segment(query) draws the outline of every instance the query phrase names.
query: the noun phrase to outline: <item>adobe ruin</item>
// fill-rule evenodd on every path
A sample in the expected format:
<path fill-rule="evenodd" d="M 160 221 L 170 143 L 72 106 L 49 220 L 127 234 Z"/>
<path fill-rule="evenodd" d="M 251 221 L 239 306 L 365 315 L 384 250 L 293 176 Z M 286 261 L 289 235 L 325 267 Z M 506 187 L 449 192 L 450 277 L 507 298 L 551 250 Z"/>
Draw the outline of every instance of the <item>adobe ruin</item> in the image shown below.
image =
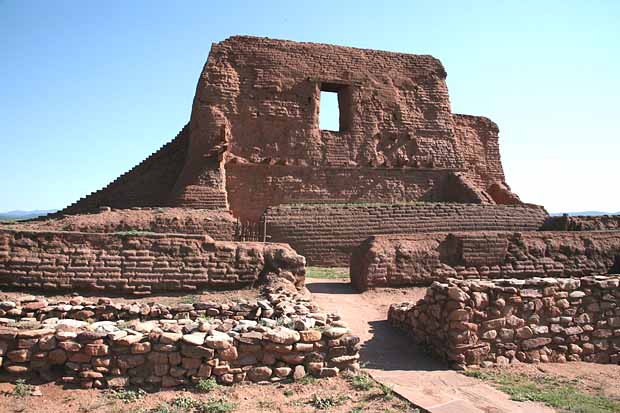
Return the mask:
<path fill-rule="evenodd" d="M 48 370 L 53 364 L 69 368 L 76 360 L 85 362 L 65 377 L 83 386 L 107 387 L 119 377 L 131 376 L 132 384 L 169 387 L 211 376 L 225 384 L 242 381 L 275 382 L 308 372 L 318 377 L 330 377 L 344 368 L 358 368 L 359 341 L 337 316 L 321 314 L 302 294 L 307 265 L 350 266 L 352 284 L 360 291 L 370 287 L 430 285 L 427 297 L 415 305 L 408 303 L 391 307 L 389 321 L 408 330 L 458 366 L 543 360 L 577 360 L 618 362 L 620 355 L 615 339 L 603 340 L 599 349 L 584 344 L 591 337 L 574 331 L 593 331 L 593 343 L 618 325 L 618 279 L 607 274 L 620 272 L 620 218 L 549 217 L 544 207 L 522 203 L 506 183 L 500 158 L 497 125 L 487 118 L 451 113 L 444 66 L 434 57 L 236 35 L 213 46 L 198 82 L 190 120 L 177 137 L 118 179 L 46 219 L 0 228 L 0 285 L 4 288 L 147 294 L 154 292 L 197 291 L 204 288 L 266 285 L 262 299 L 238 307 L 200 302 L 175 308 L 115 306 L 108 299 L 84 305 L 40 300 L 0 304 L 0 313 L 11 326 L 36 318 L 41 328 L 31 331 L 12 327 L 0 330 L 0 355 L 8 354 L 2 369 L 12 374 Z M 45 321 L 79 315 L 84 319 L 154 321 L 164 313 L 169 319 L 152 326 L 155 333 L 126 333 L 114 324 L 112 333 L 91 322 L 85 331 L 68 334 Z M 321 91 L 338 94 L 340 130 L 320 129 Z M 239 231 L 239 220 L 263 228 L 257 239 Z M 215 314 L 219 319 L 205 327 L 200 317 Z M 585 356 L 564 344 L 579 341 Z M 289 284 L 289 290 L 275 289 L 267 281 Z M 106 356 L 113 367 L 99 366 L 99 356 Z M 279 326 L 285 316 L 290 329 Z M 162 353 L 174 351 L 174 360 Z M 613 314 L 603 311 L 613 304 Z"/>
<path fill-rule="evenodd" d="M 190 120 L 176 138 L 133 169 L 102 189 L 67 207 L 60 213 L 69 214 L 92 212 L 102 205 L 117 208 L 164 206 L 229 210 L 242 221 L 257 221 L 269 206 L 294 203 L 387 202 L 416 201 L 461 202 L 485 204 L 522 204 L 506 184 L 499 152 L 497 125 L 485 117 L 452 114 L 446 82 L 446 72 L 439 60 L 427 55 L 417 55 L 242 36 L 236 36 L 213 45 L 198 82 Z M 337 92 L 341 125 L 338 131 L 321 130 L 319 126 L 320 91 Z"/>

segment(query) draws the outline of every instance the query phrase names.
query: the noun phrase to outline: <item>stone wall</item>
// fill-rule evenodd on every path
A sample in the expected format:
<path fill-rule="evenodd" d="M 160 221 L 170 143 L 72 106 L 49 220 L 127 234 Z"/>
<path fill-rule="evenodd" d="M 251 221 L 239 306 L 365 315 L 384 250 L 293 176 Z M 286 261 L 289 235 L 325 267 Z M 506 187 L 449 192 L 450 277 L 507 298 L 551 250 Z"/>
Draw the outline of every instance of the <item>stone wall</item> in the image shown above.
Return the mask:
<path fill-rule="evenodd" d="M 541 230 L 558 231 L 585 231 L 608 230 L 620 230 L 620 215 L 581 216 L 574 216 L 565 215 L 561 216 L 550 216 L 545 222 Z"/>
<path fill-rule="evenodd" d="M 241 242 L 218 242 L 205 235 L 138 233 L 98 233 L 18 231 L 3 229 L 0 233 L 0 286 L 23 289 L 104 291 L 109 292 L 144 294 L 156 291 L 191 291 L 207 287 L 224 287 L 235 288 L 254 283 L 269 272 L 294 281 L 299 288 L 303 287 L 305 272 L 305 259 L 287 245 L 281 244 Z"/>
<path fill-rule="evenodd" d="M 414 305 L 410 303 L 396 304 L 390 307 L 388 317 L 391 324 L 404 329 L 419 343 L 428 346 L 430 350 L 446 360 L 454 367 L 504 365 L 519 362 L 553 362 L 580 361 L 618 364 L 620 360 L 620 277 L 616 276 L 559 279 L 551 278 L 514 279 L 487 281 L 483 280 L 449 280 L 444 283 L 434 282 L 429 289 L 425 297 Z"/>
<path fill-rule="evenodd" d="M 101 298 L 96 302 L 89 302 L 81 297 L 73 297 L 70 301 L 52 302 L 30 299 L 26 302 L 0 301 L 0 312 L 3 316 L 0 331 L 0 367 L 10 380 L 26 373 L 37 375 L 44 380 L 58 379 L 62 382 L 86 388 L 123 387 L 128 384 L 154 390 L 195 383 L 202 379 L 215 378 L 218 383 L 227 385 L 245 381 L 273 383 L 289 379 L 298 380 L 308 374 L 318 377 L 336 376 L 342 369 L 358 369 L 359 338 L 351 335 L 347 327 L 337 316 L 322 313 L 316 305 L 287 288 L 267 288 L 264 298 L 258 300 L 219 304 L 208 302 L 199 302 L 168 307 L 155 304 L 119 304 Z"/>
<path fill-rule="evenodd" d="M 219 211 L 199 209 L 179 208 L 159 208 L 105 209 L 97 213 L 59 216 L 42 220 L 36 220 L 4 225 L 17 229 L 48 231 L 64 231 L 98 233 L 108 233 L 128 231 L 182 234 L 206 234 L 215 240 L 222 241 L 234 241 L 238 222 L 229 211 Z"/>
<path fill-rule="evenodd" d="M 400 236 L 371 237 L 362 243 L 353 253 L 351 261 L 351 280 L 356 289 L 362 291 L 370 287 L 381 286 L 427 285 L 434 281 L 443 281 L 450 277 L 462 279 L 473 278 L 515 278 L 524 279 L 532 277 L 580 277 L 620 271 L 620 232 L 508 232 L 434 233 Z"/>
<path fill-rule="evenodd" d="M 264 215 L 267 221 L 267 233 L 273 242 L 286 242 L 307 258 L 308 262 L 313 265 L 326 265 L 345 266 L 349 264 L 352 251 L 365 239 L 372 235 L 393 234 L 405 234 L 438 231 L 461 231 L 504 230 L 525 231 L 536 230 L 546 218 L 547 214 L 543 208 L 524 206 L 462 204 L 454 203 L 401 203 L 397 204 L 300 205 L 285 205 L 269 208 Z"/>

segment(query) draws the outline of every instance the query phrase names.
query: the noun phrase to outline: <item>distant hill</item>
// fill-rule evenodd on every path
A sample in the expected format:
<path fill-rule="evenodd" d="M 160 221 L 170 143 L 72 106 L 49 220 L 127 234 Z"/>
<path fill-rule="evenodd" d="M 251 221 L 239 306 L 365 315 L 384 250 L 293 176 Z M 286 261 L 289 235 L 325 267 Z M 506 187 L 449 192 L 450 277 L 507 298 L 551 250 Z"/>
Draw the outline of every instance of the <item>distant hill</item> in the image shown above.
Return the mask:
<path fill-rule="evenodd" d="M 570 216 L 590 216 L 611 215 L 620 215 L 620 211 L 612 213 L 612 212 L 590 211 L 581 211 L 579 212 L 558 212 L 550 213 L 551 216 L 560 216 L 564 214 L 566 214 Z"/>
<path fill-rule="evenodd" d="M 16 211 L 11 211 L 0 213 L 0 221 L 14 221 L 21 220 L 30 219 L 49 214 L 58 211 L 56 210 L 40 210 L 24 211 L 14 210 Z"/>

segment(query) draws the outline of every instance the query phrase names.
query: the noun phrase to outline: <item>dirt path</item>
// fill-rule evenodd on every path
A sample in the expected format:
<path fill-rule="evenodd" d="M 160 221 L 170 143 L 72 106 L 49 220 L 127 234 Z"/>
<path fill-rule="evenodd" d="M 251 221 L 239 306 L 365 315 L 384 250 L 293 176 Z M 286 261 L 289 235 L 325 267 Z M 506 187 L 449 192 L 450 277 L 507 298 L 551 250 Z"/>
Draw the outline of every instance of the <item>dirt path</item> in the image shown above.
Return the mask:
<path fill-rule="evenodd" d="M 447 369 L 443 364 L 433 359 L 420 348 L 413 345 L 410 339 L 387 323 L 387 311 L 390 303 L 405 301 L 415 301 L 423 296 L 425 289 L 384 289 L 357 294 L 352 289 L 347 279 L 306 279 L 306 286 L 311 291 L 315 301 L 325 310 L 339 313 L 363 342 L 361 357 L 367 371 L 377 380 L 392 387 L 397 392 L 415 404 L 433 413 L 460 412 L 458 413 L 551 412 L 555 410 L 537 403 L 524 403 L 511 401 L 507 395 L 480 381 Z"/>

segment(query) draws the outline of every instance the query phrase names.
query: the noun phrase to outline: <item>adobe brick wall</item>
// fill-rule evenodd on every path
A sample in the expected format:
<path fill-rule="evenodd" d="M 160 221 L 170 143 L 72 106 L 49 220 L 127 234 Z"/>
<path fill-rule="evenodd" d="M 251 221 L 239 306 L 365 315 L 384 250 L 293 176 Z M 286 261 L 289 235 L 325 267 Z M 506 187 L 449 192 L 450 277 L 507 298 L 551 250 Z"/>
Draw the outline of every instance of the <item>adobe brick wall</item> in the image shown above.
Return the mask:
<path fill-rule="evenodd" d="M 430 350 L 450 363 L 453 367 L 507 365 L 514 362 L 555 362 L 580 361 L 618 364 L 620 360 L 620 341 L 617 333 L 620 326 L 620 276 L 557 279 L 553 278 L 535 278 L 524 280 L 509 279 L 488 281 L 476 280 L 450 280 L 432 283 L 425 297 L 416 303 L 395 304 L 390 307 L 388 315 L 389 322 L 411 334 L 415 341 L 427 346 Z"/>
<path fill-rule="evenodd" d="M 254 283 L 263 274 L 274 273 L 294 281 L 299 288 L 303 287 L 305 274 L 305 259 L 287 245 L 266 243 L 236 242 L 218 242 L 205 235 L 171 234 L 98 233 L 21 231 L 0 229 L 0 286 L 23 289 L 101 291 L 123 293 L 146 294 L 157 291 L 193 291 L 201 288 L 218 286 L 235 288 Z"/>
<path fill-rule="evenodd" d="M 337 315 L 322 313 L 317 305 L 293 291 L 267 287 L 264 296 L 257 300 L 225 303 L 199 302 L 168 307 L 157 304 L 119 304 L 106 299 L 90 302 L 80 297 L 73 297 L 70 301 L 52 302 L 41 300 L 19 302 L 1 301 L 0 312 L 9 326 L 0 326 L 0 365 L 6 379 L 16 379 L 27 373 L 40 376 L 46 381 L 60 373 L 57 381 L 86 388 L 124 387 L 131 384 L 152 390 L 196 383 L 202 379 L 212 378 L 225 385 L 247 381 L 265 384 L 303 378 L 307 373 L 319 378 L 335 376 L 342 370 L 359 368 L 359 337 L 353 336 Z"/>
<path fill-rule="evenodd" d="M 86 196 L 53 215 L 86 213 L 96 211 L 101 206 L 107 206 L 117 208 L 160 206 L 168 205 L 168 200 L 171 191 L 183 166 L 189 141 L 189 133 L 187 124 L 173 140 L 163 146 L 139 164 L 113 181 L 105 187 Z M 226 208 L 225 202 L 217 207 Z"/>
<path fill-rule="evenodd" d="M 286 242 L 307 258 L 309 265 L 322 265 L 348 266 L 352 251 L 364 240 L 372 235 L 405 234 L 435 231 L 465 231 L 498 230 L 528 231 L 536 230 L 547 217 L 546 211 L 539 207 L 499 205 L 487 205 L 448 203 L 401 203 L 403 204 L 331 205 L 285 205 L 268 208 L 265 214 L 267 221 L 267 232 L 272 242 Z"/>
<path fill-rule="evenodd" d="M 413 285 L 427 285 L 434 281 L 443 281 L 449 278 L 481 278 L 485 279 L 506 278 L 526 279 L 532 277 L 582 277 L 620 271 L 620 231 L 570 232 L 533 232 L 507 232 L 433 233 L 398 236 L 380 236 L 368 238 L 353 252 L 351 260 L 351 279 L 355 288 L 362 291 L 370 287 Z"/>
<path fill-rule="evenodd" d="M 226 165 L 226 177 L 230 207 L 234 215 L 243 221 L 258 221 L 268 207 L 282 204 L 301 203 L 322 203 L 375 202 L 379 200 L 392 203 L 422 200 L 427 201 L 445 201 L 456 198 L 460 193 L 459 202 L 483 203 L 489 201 L 481 198 L 479 194 L 455 187 L 454 181 L 458 181 L 451 170 L 427 169 L 352 168 L 346 167 L 319 168 L 270 165 L 232 164 Z"/>
<path fill-rule="evenodd" d="M 230 241 L 235 240 L 237 220 L 231 213 L 227 211 L 181 208 L 133 208 L 131 209 L 118 209 L 106 210 L 96 213 L 58 216 L 47 219 L 13 223 L 10 227 L 16 229 L 46 231 L 62 231 L 107 233 L 129 231 L 181 234 L 206 234 L 215 240 L 222 241 Z"/>
<path fill-rule="evenodd" d="M 565 215 L 561 216 L 550 216 L 545 222 L 541 230 L 560 231 L 585 231 L 608 230 L 620 230 L 620 215 L 583 216 L 572 216 Z"/>
<path fill-rule="evenodd" d="M 444 197 L 435 200 L 521 204 L 505 182 L 499 154 L 497 125 L 484 117 L 451 114 L 445 70 L 439 60 L 427 55 L 417 55 L 243 36 L 235 36 L 213 45 L 198 82 L 190 121 L 175 140 L 137 167 L 108 186 L 65 209 L 64 214 L 91 211 L 102 205 L 120 208 L 134 206 L 173 206 L 210 209 L 228 209 L 228 194 L 232 194 L 233 209 L 244 220 L 259 217 L 259 207 L 245 211 L 241 205 L 252 205 L 257 194 L 242 195 L 258 178 L 248 174 L 256 171 L 262 179 L 258 183 L 268 191 L 261 205 L 277 205 L 283 169 L 273 166 L 296 167 L 296 171 L 289 170 L 287 176 L 302 181 L 289 183 L 295 192 L 290 197 L 328 202 L 343 197 L 342 184 L 334 181 L 350 174 L 357 184 L 369 186 L 358 200 L 385 201 L 420 199 L 428 200 L 427 193 L 437 179 L 428 180 L 433 169 L 440 178 L 448 170 L 461 174 L 456 185 L 444 187 Z M 339 92 L 342 126 L 340 131 L 320 130 L 319 119 L 321 90 Z M 265 167 L 246 171 L 228 165 L 235 163 Z M 339 168 L 354 168 L 359 170 L 345 172 Z M 326 172 L 314 180 L 317 170 Z M 386 188 L 395 189 L 393 194 L 386 194 Z"/>

